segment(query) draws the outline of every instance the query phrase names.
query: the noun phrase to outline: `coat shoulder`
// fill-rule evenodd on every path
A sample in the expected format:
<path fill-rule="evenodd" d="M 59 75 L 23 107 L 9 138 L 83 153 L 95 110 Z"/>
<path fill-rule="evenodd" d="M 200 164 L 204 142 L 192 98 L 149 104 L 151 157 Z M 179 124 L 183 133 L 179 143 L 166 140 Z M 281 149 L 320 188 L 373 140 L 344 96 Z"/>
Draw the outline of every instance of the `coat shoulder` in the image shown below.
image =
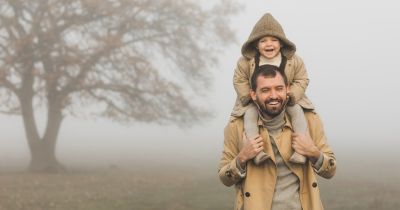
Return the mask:
<path fill-rule="evenodd" d="M 320 116 L 315 111 L 311 110 L 304 110 L 304 114 L 307 120 L 312 121 L 321 121 Z"/>
<path fill-rule="evenodd" d="M 320 131 L 323 131 L 324 127 L 321 117 L 320 118 L 319 114 L 312 110 L 305 110 L 304 112 L 306 119 L 307 119 L 309 128 L 312 130 L 316 129 Z"/>
<path fill-rule="evenodd" d="M 231 117 L 225 128 L 225 133 L 234 133 L 239 134 L 239 133 L 244 131 L 244 126 L 243 117 Z"/>
<path fill-rule="evenodd" d="M 243 117 L 231 117 L 229 120 L 229 121 L 226 127 L 232 128 L 236 128 L 242 126 L 243 126 Z"/>
<path fill-rule="evenodd" d="M 288 58 L 288 61 L 297 62 L 295 63 L 300 63 L 301 62 L 302 64 L 303 60 L 301 57 L 301 55 L 300 57 L 297 53 L 295 54 L 290 58 Z"/>
<path fill-rule="evenodd" d="M 242 69 L 248 69 L 250 67 L 251 59 L 249 59 L 243 56 L 242 56 L 238 59 L 237 64 L 237 66 Z"/>

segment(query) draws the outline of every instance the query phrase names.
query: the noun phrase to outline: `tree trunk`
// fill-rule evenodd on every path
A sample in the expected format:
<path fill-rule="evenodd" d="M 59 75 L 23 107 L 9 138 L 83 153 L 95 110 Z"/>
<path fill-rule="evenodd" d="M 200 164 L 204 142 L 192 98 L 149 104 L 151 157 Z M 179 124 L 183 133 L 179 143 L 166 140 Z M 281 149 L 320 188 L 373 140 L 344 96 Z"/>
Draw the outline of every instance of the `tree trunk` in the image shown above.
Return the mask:
<path fill-rule="evenodd" d="M 58 161 L 55 155 L 55 148 L 50 146 L 49 144 L 43 141 L 40 141 L 38 145 L 37 145 L 33 148 L 31 148 L 31 161 L 29 166 L 29 170 L 33 172 L 39 172 L 54 173 L 66 171 L 63 165 Z"/>
<path fill-rule="evenodd" d="M 21 98 L 22 115 L 25 129 L 26 136 L 31 154 L 31 161 L 29 166 L 29 170 L 35 172 L 62 172 L 66 170 L 61 163 L 57 159 L 55 153 L 56 146 L 56 142 L 62 120 L 61 110 L 60 106 L 57 106 L 58 103 L 49 102 L 48 111 L 48 116 L 46 129 L 44 133 L 43 138 L 40 137 L 37 127 L 32 104 L 32 98 L 28 97 Z"/>
<path fill-rule="evenodd" d="M 46 129 L 43 137 L 38 143 L 37 147 L 32 148 L 31 152 L 32 156 L 30 167 L 30 171 L 49 172 L 61 172 L 66 171 L 64 167 L 57 159 L 55 154 L 56 146 L 56 142 L 61 124 L 63 118 L 61 113 L 62 108 L 59 104 L 59 101 L 55 99 L 53 101 L 53 97 L 49 97 L 48 108 L 48 116 Z"/>

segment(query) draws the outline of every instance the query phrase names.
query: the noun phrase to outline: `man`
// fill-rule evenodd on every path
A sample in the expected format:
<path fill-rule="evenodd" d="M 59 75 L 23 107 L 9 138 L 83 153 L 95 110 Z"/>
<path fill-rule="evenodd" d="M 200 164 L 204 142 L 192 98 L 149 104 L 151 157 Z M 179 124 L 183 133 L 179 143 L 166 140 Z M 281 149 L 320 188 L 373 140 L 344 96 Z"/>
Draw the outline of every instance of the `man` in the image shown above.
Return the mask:
<path fill-rule="evenodd" d="M 323 209 L 315 173 L 324 178 L 330 178 L 335 174 L 336 166 L 336 159 L 331 149 L 327 143 L 320 118 L 315 112 L 309 111 L 305 112 L 308 123 L 308 133 L 304 135 L 293 133 L 290 121 L 285 114 L 285 109 L 288 98 L 289 88 L 286 77 L 280 73 L 278 67 L 270 65 L 264 65 L 252 75 L 250 95 L 259 110 L 259 121 L 260 135 L 248 140 L 244 132 L 242 118 L 234 118 L 227 125 L 224 132 L 224 147 L 219 168 L 219 175 L 221 182 L 227 186 L 235 185 L 236 193 L 235 210 L 318 210 Z M 257 166 L 251 160 L 262 150 L 266 151 L 272 157 L 261 165 Z M 289 159 L 295 151 L 307 157 L 308 161 L 304 165 L 290 163 Z"/>

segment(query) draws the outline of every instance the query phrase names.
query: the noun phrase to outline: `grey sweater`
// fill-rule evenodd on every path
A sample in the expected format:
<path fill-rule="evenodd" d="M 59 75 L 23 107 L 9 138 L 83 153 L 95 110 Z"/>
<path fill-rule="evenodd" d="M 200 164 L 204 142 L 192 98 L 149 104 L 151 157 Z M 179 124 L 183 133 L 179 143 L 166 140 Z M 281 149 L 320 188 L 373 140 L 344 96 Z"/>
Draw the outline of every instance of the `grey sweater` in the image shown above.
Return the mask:
<path fill-rule="evenodd" d="M 269 120 L 262 118 L 264 126 L 268 131 L 271 139 L 272 147 L 275 157 L 277 169 L 277 180 L 274 194 L 272 204 L 272 210 L 302 210 L 301 203 L 299 193 L 299 180 L 297 176 L 291 171 L 285 163 L 275 143 L 276 137 L 280 134 L 285 123 L 285 117 L 284 119 L 285 112 L 283 112 L 273 119 Z"/>

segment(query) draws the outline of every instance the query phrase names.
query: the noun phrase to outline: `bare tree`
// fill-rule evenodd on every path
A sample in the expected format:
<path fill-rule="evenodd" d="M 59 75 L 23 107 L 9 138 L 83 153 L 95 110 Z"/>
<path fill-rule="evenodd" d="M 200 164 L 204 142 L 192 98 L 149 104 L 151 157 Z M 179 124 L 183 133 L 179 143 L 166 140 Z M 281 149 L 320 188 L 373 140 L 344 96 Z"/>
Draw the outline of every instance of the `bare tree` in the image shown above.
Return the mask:
<path fill-rule="evenodd" d="M 0 112 L 7 114 L 15 114 L 22 115 L 27 140 L 31 153 L 30 169 L 37 171 L 56 171 L 64 169 L 55 156 L 57 137 L 64 117 L 68 115 L 81 116 L 90 110 L 90 114 L 122 122 L 136 121 L 164 123 L 169 122 L 184 124 L 198 120 L 208 113 L 189 100 L 188 93 L 206 89 L 210 81 L 210 73 L 217 63 L 216 57 L 224 45 L 233 42 L 234 36 L 227 19 L 238 10 L 232 1 L 222 1 L 217 4 L 205 6 L 190 0 L 63 0 L 0 0 Z M 47 111 L 47 122 L 43 132 L 39 132 L 34 113 L 43 108 Z"/>

